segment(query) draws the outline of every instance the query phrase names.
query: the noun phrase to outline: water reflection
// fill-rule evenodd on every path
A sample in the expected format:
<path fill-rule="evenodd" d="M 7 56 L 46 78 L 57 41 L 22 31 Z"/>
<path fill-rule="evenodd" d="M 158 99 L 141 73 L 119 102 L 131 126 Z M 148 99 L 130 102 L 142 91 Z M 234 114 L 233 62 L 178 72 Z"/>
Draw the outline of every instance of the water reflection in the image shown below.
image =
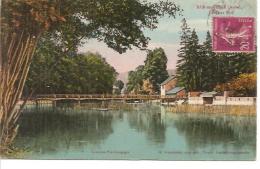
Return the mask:
<path fill-rule="evenodd" d="M 28 112 L 24 113 L 19 122 L 20 126 L 19 133 L 17 137 L 17 142 L 20 146 L 27 145 L 35 151 L 61 151 L 58 149 L 68 149 L 70 148 L 79 149 L 88 144 L 101 144 L 102 140 L 104 140 L 113 132 L 112 123 L 113 118 L 112 114 L 108 113 L 98 113 L 94 111 L 88 111 L 88 113 L 80 112 L 67 112 L 56 110 L 55 111 L 46 109 L 44 110 L 38 110 L 38 113 L 32 112 Z"/>
<path fill-rule="evenodd" d="M 127 118 L 129 123 L 130 127 L 137 130 L 139 132 L 144 132 L 147 136 L 148 141 L 156 143 L 164 143 L 166 135 L 165 136 L 166 126 L 164 122 L 163 123 L 161 111 L 159 106 L 156 106 L 152 107 L 148 105 L 144 105 L 146 106 L 143 106 L 138 110 L 128 114 Z"/>
<path fill-rule="evenodd" d="M 256 127 L 256 121 L 255 117 L 250 117 L 244 116 L 246 117 L 232 116 L 207 115 L 189 114 L 177 114 L 174 119 L 172 123 L 179 133 L 185 136 L 185 139 L 188 145 L 191 149 L 195 149 L 204 147 L 210 145 L 217 145 L 219 144 L 223 146 L 227 146 L 231 144 L 235 147 L 239 148 L 244 145 L 250 145 L 254 147 L 256 143 L 256 133 L 255 135 Z"/>
<path fill-rule="evenodd" d="M 176 150 L 186 152 L 184 151 L 198 150 L 202 151 L 210 149 L 215 151 L 222 150 L 230 150 L 234 149 L 253 152 L 255 155 L 256 141 L 256 117 L 250 117 L 196 114 L 179 114 L 167 112 L 163 107 L 150 104 L 144 104 L 142 105 L 132 105 L 131 110 L 114 110 L 106 111 L 94 110 L 83 108 L 79 109 L 67 108 L 62 108 L 54 109 L 50 108 L 37 109 L 33 108 L 26 110 L 19 121 L 20 127 L 15 145 L 19 147 L 27 147 L 35 153 L 32 158 L 36 156 L 40 158 L 43 155 L 55 153 L 64 154 L 83 153 L 82 156 L 87 157 L 86 152 L 89 150 L 110 150 L 118 146 L 123 150 L 133 150 L 128 158 L 133 157 L 137 159 L 152 157 L 151 158 L 173 159 L 173 156 L 157 154 L 159 150 L 166 151 Z M 189 160 L 190 156 L 183 155 L 183 159 Z M 252 155 L 250 156 L 242 158 L 251 159 Z M 142 154 L 136 152 L 142 150 Z M 106 155 L 100 159 L 106 159 Z M 235 158 L 231 155 L 230 159 Z"/>

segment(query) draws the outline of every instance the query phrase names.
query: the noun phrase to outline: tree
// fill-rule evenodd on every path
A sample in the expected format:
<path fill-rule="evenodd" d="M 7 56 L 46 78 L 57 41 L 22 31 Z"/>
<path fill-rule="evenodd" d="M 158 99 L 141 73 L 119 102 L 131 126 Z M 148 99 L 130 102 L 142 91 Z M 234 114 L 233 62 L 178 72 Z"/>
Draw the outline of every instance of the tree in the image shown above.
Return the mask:
<path fill-rule="evenodd" d="M 178 55 L 179 59 L 177 63 L 177 72 L 178 82 L 180 86 L 184 86 L 187 90 L 193 91 L 197 91 L 202 89 L 202 74 L 203 70 L 202 66 L 203 66 L 204 59 L 202 54 L 201 45 L 199 45 L 199 40 L 197 35 L 195 29 L 190 33 L 190 29 L 187 24 L 185 19 L 183 19 L 182 31 L 181 36 L 181 43 L 180 41 L 181 48 L 179 49 L 179 53 Z"/>
<path fill-rule="evenodd" d="M 137 94 L 142 93 L 143 79 L 144 79 L 143 75 L 143 71 L 144 67 L 145 66 L 141 65 L 139 66 L 134 70 L 136 71 L 132 71 L 128 72 L 128 76 L 127 91 L 128 93 L 132 93 Z"/>
<path fill-rule="evenodd" d="M 109 0 L 105 1 L 101 0 L 62 0 L 3 0 L 1 11 L 1 55 L 0 63 L 1 67 L 0 76 L 0 111 L 1 131 L 0 135 L 1 145 L 1 149 L 4 149 L 10 145 L 16 134 L 18 129 L 16 122 L 21 111 L 15 109 L 16 104 L 20 98 L 38 41 L 47 32 L 51 33 L 51 37 L 55 39 L 56 45 L 60 47 L 64 53 L 72 50 L 76 50 L 82 39 L 95 38 L 106 43 L 110 47 L 121 53 L 134 46 L 142 49 L 146 48 L 149 38 L 144 36 L 143 32 L 144 28 L 152 29 L 156 28 L 160 17 L 167 14 L 174 17 L 176 13 L 181 9 L 172 2 L 163 2 L 155 3 L 141 2 L 138 0 Z"/>
<path fill-rule="evenodd" d="M 52 59 L 56 57 L 50 57 L 47 53 L 34 58 L 29 74 L 28 78 L 26 82 L 26 88 L 30 91 L 34 91 L 34 94 L 50 94 L 54 93 L 59 94 L 97 94 L 112 93 L 113 83 L 115 82 L 117 74 L 114 68 L 106 62 L 107 61 L 98 54 L 89 53 L 83 54 L 79 54 L 73 57 L 65 56 L 60 56 L 59 63 L 53 68 L 52 68 L 54 60 Z M 36 55 L 38 54 L 36 51 Z M 41 69 L 38 68 L 41 67 Z"/>
<path fill-rule="evenodd" d="M 187 53 L 188 57 L 187 58 L 186 65 L 191 71 L 191 76 L 192 74 L 190 81 L 190 90 L 197 91 L 201 90 L 202 86 L 201 82 L 202 68 L 203 59 L 201 56 L 201 49 L 200 51 L 201 46 L 199 44 L 199 40 L 197 35 L 195 29 L 193 29 L 190 40 L 189 40 Z"/>
<path fill-rule="evenodd" d="M 178 85 L 183 86 L 190 91 L 212 91 L 217 84 L 225 83 L 238 76 L 243 73 L 252 73 L 256 71 L 256 53 L 222 53 L 218 54 L 213 52 L 212 49 L 211 37 L 208 31 L 205 42 L 201 46 L 199 43 L 199 39 L 194 29 L 191 33 L 189 28 L 185 19 L 183 19 L 180 47 L 178 55 L 179 59 L 177 63 L 177 69 Z"/>
<path fill-rule="evenodd" d="M 81 81 L 78 82 L 81 87 L 81 93 L 99 94 L 112 93 L 113 87 L 114 82 L 115 84 L 117 74 L 116 70 L 110 65 L 107 62 L 102 56 L 98 54 L 88 53 L 86 54 L 82 54 L 77 57 L 74 58 L 78 68 L 78 72 L 77 74 L 81 77 L 79 78 L 75 78 Z M 76 92 L 78 91 L 73 91 Z"/>
<path fill-rule="evenodd" d="M 149 79 L 148 80 L 144 80 L 143 83 L 143 87 L 142 85 L 143 91 L 145 94 L 149 94 L 150 95 L 155 93 L 154 87 L 152 83 L 151 83 Z"/>
<path fill-rule="evenodd" d="M 256 71 L 256 53 L 220 53 L 218 54 L 213 52 L 212 49 L 211 37 L 209 32 L 207 32 L 206 41 L 203 43 L 202 48 L 202 57 L 204 61 L 204 62 L 201 66 L 203 70 L 202 73 L 203 73 L 202 78 L 202 85 L 203 83 L 202 89 L 205 91 L 212 91 L 217 84 L 220 84 L 225 83 L 238 76 L 241 74 L 246 73 L 252 73 Z"/>
<path fill-rule="evenodd" d="M 191 76 L 192 71 L 190 68 L 189 64 L 188 48 L 189 40 L 191 36 L 191 31 L 187 23 L 185 17 L 182 21 L 181 31 L 180 34 L 180 49 L 178 50 L 179 54 L 178 52 L 177 70 L 176 75 L 178 79 L 178 84 L 179 86 L 183 86 L 188 90 L 192 88 L 191 86 L 191 82 L 192 74 Z"/>
<path fill-rule="evenodd" d="M 246 54 L 248 53 L 223 53 L 217 55 L 218 62 L 217 63 L 219 64 L 218 67 L 217 75 L 218 83 L 224 83 L 228 81 L 229 81 L 235 77 L 236 77 L 243 73 L 251 73 L 256 71 L 256 53 Z"/>
<path fill-rule="evenodd" d="M 160 88 L 160 84 L 166 79 L 168 78 L 167 65 L 167 58 L 163 49 L 162 48 L 158 48 L 156 49 L 148 52 L 147 56 L 145 62 L 144 60 L 145 65 L 141 65 L 137 67 L 135 71 L 130 71 L 128 75 L 127 91 L 131 93 L 138 94 L 153 94 L 158 93 Z"/>
<path fill-rule="evenodd" d="M 164 51 L 162 48 L 157 48 L 147 54 L 147 58 L 146 58 L 144 67 L 143 72 L 143 76 L 145 80 L 149 80 L 149 81 L 153 86 L 153 88 L 155 92 L 159 92 L 160 88 L 160 84 L 169 77 L 167 70 L 167 62 L 168 60 Z"/>
<path fill-rule="evenodd" d="M 212 41 L 211 36 L 209 30 L 206 35 L 206 39 L 203 43 L 201 47 L 201 89 L 204 91 L 212 91 L 215 86 L 217 82 L 216 72 L 218 72 L 218 68 L 217 66 L 218 62 L 216 54 L 212 51 Z"/>
<path fill-rule="evenodd" d="M 257 87 L 256 82 L 256 73 L 244 73 L 242 74 L 241 74 L 236 78 L 226 83 L 221 84 L 216 86 L 215 89 L 216 91 L 221 92 L 227 91 L 231 91 L 237 96 L 256 96 L 256 91 Z"/>
<path fill-rule="evenodd" d="M 47 38 L 41 38 L 39 42 L 38 41 L 39 45 L 35 52 L 34 57 L 31 64 L 27 79 L 25 84 L 25 88 L 23 93 L 23 97 L 26 98 L 39 93 L 45 94 L 54 92 L 53 89 L 55 85 L 56 87 L 56 82 L 60 75 L 57 72 L 57 67 L 61 63 L 62 57 L 66 56 L 65 55 L 61 50 L 54 45 L 54 43 Z"/>
<path fill-rule="evenodd" d="M 115 83 L 115 85 L 118 89 L 117 95 L 118 93 L 119 95 L 124 87 L 124 82 L 122 80 L 117 80 Z"/>

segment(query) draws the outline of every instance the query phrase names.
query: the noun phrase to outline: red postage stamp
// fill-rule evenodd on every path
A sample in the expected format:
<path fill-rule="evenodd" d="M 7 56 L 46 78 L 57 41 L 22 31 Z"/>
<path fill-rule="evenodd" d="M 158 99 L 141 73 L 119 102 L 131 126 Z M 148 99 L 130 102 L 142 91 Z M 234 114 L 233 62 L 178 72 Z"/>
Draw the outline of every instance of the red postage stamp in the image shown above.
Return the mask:
<path fill-rule="evenodd" d="M 254 52 L 255 50 L 255 19 L 252 17 L 214 17 L 213 20 L 213 51 L 216 52 Z"/>

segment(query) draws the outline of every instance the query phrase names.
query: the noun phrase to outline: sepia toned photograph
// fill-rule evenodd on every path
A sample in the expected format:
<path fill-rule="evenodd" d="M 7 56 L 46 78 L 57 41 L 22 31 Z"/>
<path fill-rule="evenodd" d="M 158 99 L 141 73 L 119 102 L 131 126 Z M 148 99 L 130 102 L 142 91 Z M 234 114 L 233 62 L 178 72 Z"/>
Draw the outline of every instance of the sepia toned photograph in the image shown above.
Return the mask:
<path fill-rule="evenodd" d="M 0 75 L 0 159 L 49 160 L 145 160 L 168 161 L 256 161 L 257 95 L 257 30 L 257 0 L 99 0 L 0 0 L 1 4 Z"/>

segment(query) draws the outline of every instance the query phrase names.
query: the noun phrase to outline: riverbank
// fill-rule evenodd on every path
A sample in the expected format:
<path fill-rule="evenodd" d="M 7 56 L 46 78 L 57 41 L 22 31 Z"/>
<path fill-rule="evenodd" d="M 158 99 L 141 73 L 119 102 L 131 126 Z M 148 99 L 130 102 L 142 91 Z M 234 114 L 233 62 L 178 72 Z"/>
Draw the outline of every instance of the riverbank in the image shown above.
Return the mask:
<path fill-rule="evenodd" d="M 29 149 L 21 148 L 19 148 L 12 146 L 8 148 L 6 148 L 0 147 L 0 159 L 22 159 L 27 155 L 30 153 L 31 153 Z"/>
<path fill-rule="evenodd" d="M 167 107 L 167 110 L 174 113 L 196 113 L 215 114 L 220 114 L 239 115 L 243 115 L 256 116 L 256 106 L 250 106 L 238 105 L 240 106 L 235 105 L 229 106 L 231 105 L 209 105 L 211 106 L 205 105 L 192 105 L 186 104 L 184 105 L 179 105 L 171 106 Z"/>
<path fill-rule="evenodd" d="M 166 106 L 166 110 L 170 112 L 177 113 L 193 113 L 220 114 L 241 115 L 245 115 L 256 116 L 256 106 L 254 105 L 203 105 L 181 104 L 168 104 L 164 106 Z M 57 103 L 57 107 L 62 108 L 60 109 L 68 108 L 79 109 L 101 110 L 101 111 L 106 110 L 127 110 L 129 111 L 134 109 L 137 105 L 142 104 L 146 104 L 144 103 L 128 103 L 115 101 L 111 102 L 106 102 L 100 101 L 102 102 L 83 102 L 79 104 L 76 102 Z M 43 102 L 37 106 L 41 107 L 52 106 L 52 102 Z M 28 107 L 32 106 L 36 106 L 35 102 L 29 102 L 26 104 Z M 152 102 L 148 104 L 156 104 L 159 102 Z"/>

